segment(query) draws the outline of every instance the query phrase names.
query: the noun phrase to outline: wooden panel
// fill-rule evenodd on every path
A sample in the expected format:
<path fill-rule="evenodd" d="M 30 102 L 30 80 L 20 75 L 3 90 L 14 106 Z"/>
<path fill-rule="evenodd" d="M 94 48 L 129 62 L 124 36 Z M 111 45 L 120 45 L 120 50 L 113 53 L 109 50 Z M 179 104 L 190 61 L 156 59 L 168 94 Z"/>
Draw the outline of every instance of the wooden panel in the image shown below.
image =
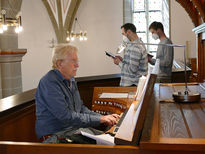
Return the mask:
<path fill-rule="evenodd" d="M 202 63 L 201 61 L 202 65 L 201 68 L 203 76 L 202 78 L 204 79 L 200 80 L 200 81 L 204 82 L 205 80 L 205 40 L 202 40 L 201 43 L 201 50 L 202 54 L 198 55 L 202 57 Z"/>
<path fill-rule="evenodd" d="M 45 154 L 49 153 L 50 154 L 63 153 L 82 154 L 80 153 L 86 154 L 90 154 L 94 153 L 101 154 L 132 154 L 165 154 L 163 153 L 170 154 L 204 154 L 204 148 L 199 145 L 197 145 L 193 148 L 191 147 L 187 147 L 186 143 L 181 145 L 174 146 L 173 141 L 172 144 L 159 144 L 161 143 L 145 144 L 143 143 L 141 149 L 137 146 L 116 146 L 84 145 L 78 145 L 72 144 L 74 145 L 64 144 L 51 144 L 33 143 L 29 143 L 5 142 L 0 142 L 0 153 L 5 154 L 7 153 L 12 154 L 37 154 L 35 153 L 41 154 Z M 145 150 L 144 146 L 148 147 Z M 182 147 L 182 149 L 180 148 L 178 147 Z"/>
<path fill-rule="evenodd" d="M 179 108 L 179 105 L 171 103 L 160 103 L 160 120 L 161 118 L 160 125 L 160 136 L 163 137 L 170 137 L 179 138 L 190 137 L 187 131 L 184 121 L 183 117 Z"/>
<path fill-rule="evenodd" d="M 185 83 L 164 83 L 159 85 L 159 99 L 162 100 L 170 99 L 174 98 L 172 96 L 173 92 L 184 92 L 185 90 Z M 188 91 L 191 92 L 191 91 L 193 92 L 197 92 L 201 93 L 202 98 L 205 98 L 205 90 L 199 86 L 198 86 L 199 84 L 195 82 L 191 83 L 187 83 L 188 87 Z"/>
<path fill-rule="evenodd" d="M 154 143 L 148 142 L 141 142 L 140 147 L 140 148 L 143 152 L 149 150 L 151 154 L 154 151 L 162 151 L 167 154 L 168 153 L 178 154 L 185 153 L 191 153 L 193 154 L 200 153 L 200 154 L 205 152 L 205 144 L 204 139 L 199 139 L 181 138 L 176 139 L 174 138 L 162 138 L 157 142 L 152 142 Z"/>
<path fill-rule="evenodd" d="M 133 103 L 130 107 L 120 127 L 118 131 L 115 136 L 115 142 L 116 144 L 129 145 L 134 145 L 139 144 L 136 142 L 139 142 L 139 131 L 138 133 L 135 137 L 134 135 L 135 127 L 136 127 L 141 125 L 135 125 L 137 124 L 137 120 L 139 116 L 139 110 L 135 110 L 136 105 L 139 103 L 139 102 L 136 104 Z M 137 140 L 138 141 L 133 142 L 133 141 L 136 136 Z M 140 107 L 141 109 L 141 104 Z M 129 130 L 128 128 L 129 126 Z"/>
<path fill-rule="evenodd" d="M 93 95 L 94 87 L 104 87 L 115 86 L 119 86 L 120 78 L 120 76 L 118 75 L 104 75 L 106 76 L 98 77 L 90 77 L 92 78 L 86 77 L 76 78 L 77 82 L 78 87 L 81 97 L 81 98 L 86 106 L 90 109 L 92 108 L 92 99 Z"/>
<path fill-rule="evenodd" d="M 115 136 L 115 144 L 122 144 L 127 145 L 125 144 L 131 145 L 135 145 L 139 144 L 140 139 L 142 131 L 144 124 L 145 118 L 149 105 L 152 95 L 155 82 L 157 76 L 154 74 L 149 74 L 147 77 L 147 79 L 145 85 L 145 91 L 143 91 L 143 95 L 142 95 L 140 100 L 136 104 L 136 105 L 133 103 L 130 107 L 126 116 L 123 121 L 118 131 Z M 137 109 L 135 106 L 138 105 Z M 129 126 L 129 129 L 126 128 Z"/>
<path fill-rule="evenodd" d="M 172 81 L 170 82 L 175 83 L 180 83 L 185 82 L 185 75 L 184 71 L 180 71 L 182 72 L 176 72 L 172 73 Z M 187 76 L 186 74 L 187 78 L 187 82 L 189 82 L 189 78 L 191 74 L 191 73 L 190 69 L 188 72 L 187 70 Z"/>
<path fill-rule="evenodd" d="M 198 34 L 198 43 L 197 41 L 198 45 L 197 43 L 198 49 L 198 82 L 203 82 L 205 79 L 205 45 L 204 43 L 205 41 L 202 41 L 202 34 Z"/>
<path fill-rule="evenodd" d="M 180 83 L 185 82 L 185 67 L 184 63 L 178 60 L 173 59 L 175 60 L 173 61 L 172 76 L 172 81 L 170 82 L 175 83 Z M 186 73 L 187 71 L 186 76 L 188 83 L 189 81 L 189 77 L 191 74 L 191 70 L 187 65 L 186 67 Z"/>
<path fill-rule="evenodd" d="M 182 137 L 205 138 L 204 134 L 205 134 L 204 129 L 205 131 L 205 121 L 203 117 L 205 117 L 204 107 L 204 103 L 200 103 L 180 104 L 175 104 L 168 102 L 170 103 L 160 103 L 160 110 L 161 110 L 160 114 L 161 123 L 160 127 L 162 130 L 160 131 L 162 137 L 176 137 L 174 138 Z M 171 91 L 175 91 L 173 92 L 179 91 L 183 92 L 185 89 L 185 87 L 179 84 L 169 84 L 172 86 L 166 87 L 161 86 L 160 95 L 164 93 L 171 93 Z M 191 82 L 188 86 L 188 90 L 191 92 L 200 92 L 202 96 L 205 94 L 205 92 L 199 85 L 195 84 L 191 85 Z M 168 84 L 162 84 L 165 85 L 170 85 Z"/>
<path fill-rule="evenodd" d="M 202 40 L 202 34 L 205 30 L 205 23 L 202 24 L 192 30 L 195 32 L 197 39 L 196 44 L 198 52 L 197 57 L 197 61 L 198 63 L 197 62 L 198 69 L 197 67 L 198 71 L 198 82 L 203 82 L 205 79 L 205 40 Z"/>
<path fill-rule="evenodd" d="M 161 100 L 172 99 L 173 88 L 170 86 L 163 86 L 163 84 L 162 84 L 160 85 L 159 86 L 159 99 Z"/>
<path fill-rule="evenodd" d="M 188 90 L 194 92 L 200 93 L 201 94 L 201 98 L 204 99 L 205 99 L 205 89 L 200 86 L 188 86 Z"/>
<path fill-rule="evenodd" d="M 140 149 L 145 153 L 160 153 L 160 150 L 166 153 L 201 153 L 205 152 L 205 137 L 201 137 L 201 139 L 197 138 L 192 138 L 192 137 L 193 131 L 203 135 L 204 133 L 204 126 L 205 122 L 201 117 L 205 117 L 204 114 L 205 108 L 204 110 L 205 105 L 204 103 L 200 103 L 192 105 L 192 109 L 190 109 L 191 114 L 189 118 L 184 115 L 184 110 L 186 109 L 186 105 L 190 104 L 178 104 L 171 102 L 166 103 L 164 102 L 155 102 L 154 115 L 153 122 L 151 127 L 146 125 L 145 126 L 143 131 L 143 135 L 140 142 Z M 154 92 L 156 101 L 159 96 L 159 87 L 157 84 Z M 190 129 L 188 122 L 191 118 L 194 122 L 191 127 L 196 128 L 196 130 Z M 172 88 L 174 84 L 166 84 Z M 198 121 L 200 124 L 196 124 Z M 145 135 L 145 133 L 148 134 L 150 135 Z M 195 119 L 197 116 L 197 120 Z M 194 85 L 197 86 L 199 85 Z M 149 123 L 151 122 L 146 122 Z"/>
<path fill-rule="evenodd" d="M 0 100 L 0 140 L 15 141 L 37 141 L 37 139 L 35 133 L 35 105 L 34 97 L 35 89 L 26 92 L 8 97 Z"/>
<path fill-rule="evenodd" d="M 27 91 L 23 93 L 18 94 L 4 98 L 0 100 L 0 116 L 7 115 L 12 112 L 14 112 L 14 111 L 32 104 L 32 102 L 34 99 L 34 94 L 36 90 L 34 89 Z"/>
<path fill-rule="evenodd" d="M 181 105 L 182 110 L 184 114 L 187 124 L 193 138 L 205 138 L 205 115 L 204 108 L 205 110 L 204 104 L 204 102 L 202 106 L 201 103 L 197 103 L 199 104 L 187 104 Z"/>
<path fill-rule="evenodd" d="M 195 58 L 190 58 L 189 61 L 190 59 L 191 71 L 192 69 L 190 77 L 190 82 L 197 82 L 197 59 Z"/>
<path fill-rule="evenodd" d="M 74 144 L 57 144 L 29 143 L 23 142 L 19 143 L 15 142 L 0 142 L 0 153 L 4 154 L 8 153 L 9 154 L 47 154 L 47 153 L 52 154 L 67 154 L 65 153 L 72 154 L 82 154 L 80 153 L 86 154 L 90 154 L 94 153 L 101 154 L 126 154 L 138 154 L 139 152 L 139 147 L 135 146 L 113 146 L 93 145 L 88 145 L 78 144 L 80 145 Z"/>
<path fill-rule="evenodd" d="M 154 90 L 153 94 L 151 98 L 150 105 L 148 108 L 148 109 L 145 121 L 144 128 L 142 134 L 141 140 L 140 143 L 141 145 L 141 141 L 143 142 L 145 141 L 150 142 L 150 141 L 154 142 L 158 142 L 158 137 L 160 136 L 159 129 L 160 122 L 159 115 L 159 98 L 154 96 L 159 96 L 159 85 L 155 83 Z"/>
<path fill-rule="evenodd" d="M 34 142 L 38 141 L 36 136 L 35 133 L 35 106 L 34 104 L 30 106 L 29 106 L 10 114 L 7 116 L 2 116 L 0 119 L 0 141 L 21 141 Z"/>
<path fill-rule="evenodd" d="M 119 114 L 129 107 L 133 100 L 134 99 L 125 98 L 107 99 L 103 98 L 99 98 L 99 95 L 103 93 L 127 93 L 131 92 L 136 93 L 137 87 L 95 87 L 94 90 L 92 104 L 92 110 L 95 111 L 105 112 L 106 114 L 109 113 L 115 113 Z"/>
<path fill-rule="evenodd" d="M 204 21 L 202 22 L 205 22 L 205 10 L 203 8 L 202 2 L 199 0 L 192 0 L 193 5 L 195 6 L 198 11 L 200 16 L 202 17 L 200 18 Z"/>

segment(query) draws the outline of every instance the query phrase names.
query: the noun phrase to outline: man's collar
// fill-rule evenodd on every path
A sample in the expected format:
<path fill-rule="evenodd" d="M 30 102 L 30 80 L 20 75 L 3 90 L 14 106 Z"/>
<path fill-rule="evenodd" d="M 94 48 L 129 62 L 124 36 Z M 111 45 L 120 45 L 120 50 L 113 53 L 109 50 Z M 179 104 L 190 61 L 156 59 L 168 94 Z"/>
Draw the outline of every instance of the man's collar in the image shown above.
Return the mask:
<path fill-rule="evenodd" d="M 58 69 L 53 69 L 53 70 L 62 81 L 66 80 L 69 81 L 66 79 L 65 78 L 60 72 Z M 70 79 L 71 82 L 75 81 L 75 78 L 74 77 Z"/>

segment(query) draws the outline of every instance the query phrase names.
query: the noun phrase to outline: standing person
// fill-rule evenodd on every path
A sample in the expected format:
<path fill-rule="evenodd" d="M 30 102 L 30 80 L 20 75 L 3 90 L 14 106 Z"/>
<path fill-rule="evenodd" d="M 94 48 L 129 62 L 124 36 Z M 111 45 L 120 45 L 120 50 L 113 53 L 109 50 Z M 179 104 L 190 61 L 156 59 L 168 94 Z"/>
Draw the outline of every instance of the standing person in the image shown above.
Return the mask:
<path fill-rule="evenodd" d="M 153 65 L 155 64 L 156 59 L 157 59 L 161 60 L 160 61 L 159 72 L 157 77 L 157 81 L 155 82 L 166 83 L 170 83 L 171 81 L 172 71 L 173 59 L 174 55 L 174 51 L 173 47 L 169 46 L 161 45 L 159 45 L 157 51 L 156 58 L 155 60 L 150 57 L 149 56 L 148 61 Z M 172 41 L 168 38 L 166 36 L 164 32 L 164 28 L 162 24 L 162 23 L 154 21 L 149 27 L 149 29 L 152 34 L 153 39 L 158 40 L 156 39 L 160 39 L 160 40 L 159 44 L 172 44 Z"/>
<path fill-rule="evenodd" d="M 115 64 L 119 66 L 121 69 L 121 77 L 120 86 L 129 86 L 138 85 L 139 78 L 142 76 L 147 74 L 148 66 L 147 52 L 146 49 L 141 40 L 138 36 L 136 32 L 136 28 L 134 24 L 130 23 L 127 23 L 122 26 L 121 25 L 121 29 L 123 37 L 123 41 L 128 44 L 125 50 L 124 57 L 116 56 L 116 58 L 113 58 Z"/>
<path fill-rule="evenodd" d="M 36 101 L 36 132 L 37 136 L 42 142 L 46 142 L 59 143 L 61 139 L 69 138 L 69 141 L 73 139 L 73 135 L 76 140 L 76 135 L 78 135 L 77 138 L 80 138 L 80 143 L 84 143 L 82 136 L 75 133 L 80 129 L 78 128 L 84 128 L 97 126 L 101 123 L 111 126 L 116 124 L 117 120 L 119 116 L 115 114 L 103 116 L 90 110 L 84 106 L 79 93 L 74 77 L 76 74 L 78 66 L 79 68 L 77 52 L 77 48 L 73 46 L 65 44 L 61 44 L 56 46 L 53 51 L 53 55 L 52 59 L 53 69 L 48 72 L 40 81 L 35 95 Z"/>

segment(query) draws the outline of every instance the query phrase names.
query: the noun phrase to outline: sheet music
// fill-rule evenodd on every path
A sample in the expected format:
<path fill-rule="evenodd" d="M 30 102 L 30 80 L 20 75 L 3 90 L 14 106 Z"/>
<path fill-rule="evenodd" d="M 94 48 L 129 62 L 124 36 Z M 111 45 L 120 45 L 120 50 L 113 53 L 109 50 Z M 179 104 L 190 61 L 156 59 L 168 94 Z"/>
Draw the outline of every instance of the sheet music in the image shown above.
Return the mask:
<path fill-rule="evenodd" d="M 128 98 L 128 93 L 102 93 L 99 98 Z"/>
<path fill-rule="evenodd" d="M 155 65 L 153 69 L 151 74 L 156 74 L 156 76 L 159 72 L 160 59 L 156 59 Z"/>
<path fill-rule="evenodd" d="M 136 100 L 140 100 L 140 99 L 142 96 L 144 89 L 144 87 L 147 77 L 143 76 L 141 77 L 140 78 L 138 84 L 137 90 L 136 93 Z"/>
<path fill-rule="evenodd" d="M 91 134 L 81 131 L 81 133 L 82 135 L 90 138 L 96 140 L 96 143 L 100 145 L 115 145 L 114 141 L 114 137 L 110 136 L 112 135 L 107 134 L 95 135 Z"/>

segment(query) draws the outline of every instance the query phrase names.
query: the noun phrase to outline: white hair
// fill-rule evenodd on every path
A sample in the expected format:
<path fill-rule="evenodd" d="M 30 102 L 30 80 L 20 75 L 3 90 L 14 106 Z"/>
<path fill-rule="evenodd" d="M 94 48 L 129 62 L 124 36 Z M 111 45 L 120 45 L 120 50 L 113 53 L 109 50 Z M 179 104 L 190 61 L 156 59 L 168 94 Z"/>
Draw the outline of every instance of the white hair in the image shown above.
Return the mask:
<path fill-rule="evenodd" d="M 69 52 L 70 53 L 77 52 L 78 50 L 76 47 L 68 44 L 58 44 L 60 45 L 56 45 L 53 50 L 52 57 L 52 68 L 55 68 L 53 69 L 57 68 L 57 62 L 58 60 L 62 60 L 65 59 L 65 58 Z"/>

